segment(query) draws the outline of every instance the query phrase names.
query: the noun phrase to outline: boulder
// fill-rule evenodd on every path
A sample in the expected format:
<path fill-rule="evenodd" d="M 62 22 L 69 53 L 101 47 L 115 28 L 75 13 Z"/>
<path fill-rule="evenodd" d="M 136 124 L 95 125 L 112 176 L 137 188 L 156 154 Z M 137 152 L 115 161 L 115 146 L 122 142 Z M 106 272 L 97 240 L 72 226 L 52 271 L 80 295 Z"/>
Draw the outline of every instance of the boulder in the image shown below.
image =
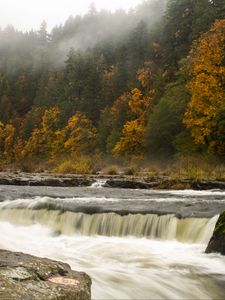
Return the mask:
<path fill-rule="evenodd" d="M 211 253 L 215 252 L 225 255 L 225 210 L 220 216 L 216 224 L 213 234 L 212 238 L 210 240 L 205 252 L 207 253 Z"/>
<path fill-rule="evenodd" d="M 59 262 L 44 258 L 40 258 L 21 253 L 6 251 L 8 250 L 0 250 L 0 299 L 5 299 L 16 300 L 20 299 L 25 300 L 38 300 L 42 299 L 49 300 L 91 300 L 91 279 L 87 274 L 71 270 L 70 266 L 64 263 Z"/>

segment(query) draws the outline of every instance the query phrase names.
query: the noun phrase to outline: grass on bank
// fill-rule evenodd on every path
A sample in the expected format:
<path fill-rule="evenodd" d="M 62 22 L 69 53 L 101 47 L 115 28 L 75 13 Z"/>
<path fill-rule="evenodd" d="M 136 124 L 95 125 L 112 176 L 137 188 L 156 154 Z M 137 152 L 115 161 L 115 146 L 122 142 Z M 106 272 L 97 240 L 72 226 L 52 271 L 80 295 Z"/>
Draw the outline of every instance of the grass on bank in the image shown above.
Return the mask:
<path fill-rule="evenodd" d="M 63 174 L 87 174 L 114 175 L 137 176 L 144 177 L 167 176 L 173 179 L 207 180 L 220 180 L 225 181 L 225 163 L 222 162 L 216 159 L 210 159 L 203 157 L 185 157 L 179 158 L 174 161 L 167 162 L 157 161 L 138 160 L 124 161 L 117 161 L 110 158 L 107 159 L 97 155 L 92 157 L 85 156 L 61 158 L 56 161 L 41 161 L 39 160 L 25 161 L 19 164 L 5 165 L 3 162 L 0 166 L 0 171 L 6 171 L 10 172 L 14 171 L 31 172 L 47 172 Z"/>

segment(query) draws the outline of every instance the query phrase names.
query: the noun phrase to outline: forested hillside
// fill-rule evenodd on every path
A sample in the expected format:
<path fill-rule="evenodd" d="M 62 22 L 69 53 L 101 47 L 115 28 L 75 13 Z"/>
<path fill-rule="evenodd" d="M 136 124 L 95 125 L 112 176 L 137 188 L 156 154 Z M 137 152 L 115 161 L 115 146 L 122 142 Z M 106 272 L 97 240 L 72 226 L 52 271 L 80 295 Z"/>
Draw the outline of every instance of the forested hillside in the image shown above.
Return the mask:
<path fill-rule="evenodd" d="M 116 12 L 98 11 L 92 5 L 85 16 L 69 17 L 65 24 L 57 26 L 48 33 L 46 22 L 42 23 L 39 31 L 21 32 L 10 26 L 0 30 L 0 159 L 2 168 L 12 165 L 26 168 L 30 164 L 44 164 L 50 168 L 55 168 L 66 161 L 96 157 L 100 158 L 109 157 L 123 161 L 147 159 L 173 159 L 184 155 L 193 156 L 197 154 L 212 155 L 223 161 L 225 154 L 225 0 L 149 0 L 127 13 L 121 10 Z"/>

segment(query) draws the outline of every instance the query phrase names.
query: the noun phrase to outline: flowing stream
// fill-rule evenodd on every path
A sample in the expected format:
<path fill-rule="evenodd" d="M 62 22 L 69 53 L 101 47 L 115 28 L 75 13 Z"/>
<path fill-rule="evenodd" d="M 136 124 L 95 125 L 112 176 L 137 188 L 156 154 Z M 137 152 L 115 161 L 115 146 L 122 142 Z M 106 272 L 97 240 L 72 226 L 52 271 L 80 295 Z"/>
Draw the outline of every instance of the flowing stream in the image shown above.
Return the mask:
<path fill-rule="evenodd" d="M 218 254 L 205 254 L 204 251 L 213 231 L 218 216 L 215 212 L 225 206 L 225 192 L 211 191 L 207 192 L 181 191 L 137 191 L 100 188 L 99 184 L 89 188 L 49 188 L 45 190 L 41 188 L 23 187 L 0 187 L 1 196 L 5 198 L 0 204 L 0 244 L 1 248 L 28 253 L 35 255 L 59 260 L 69 263 L 72 268 L 79 271 L 86 271 L 93 279 L 92 294 L 92 299 L 224 299 L 225 291 L 225 257 Z M 198 216 L 181 217 L 176 215 L 176 211 L 179 205 L 183 207 L 191 208 L 196 211 Z M 100 208 L 113 207 L 121 207 L 120 211 L 104 212 L 97 212 Z M 165 209 L 161 215 L 153 213 L 156 205 L 160 204 Z M 136 213 L 144 207 L 148 207 L 148 213 Z M 168 213 L 166 207 L 170 207 Z M 153 212 L 149 211 L 152 206 Z"/>

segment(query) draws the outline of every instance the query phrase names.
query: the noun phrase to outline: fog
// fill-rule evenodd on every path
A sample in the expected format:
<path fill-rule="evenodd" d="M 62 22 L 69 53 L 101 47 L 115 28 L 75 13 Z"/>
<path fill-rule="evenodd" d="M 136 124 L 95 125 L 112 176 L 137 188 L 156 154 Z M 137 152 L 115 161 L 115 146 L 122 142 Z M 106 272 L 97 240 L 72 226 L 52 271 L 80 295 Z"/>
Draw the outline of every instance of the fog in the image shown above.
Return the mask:
<path fill-rule="evenodd" d="M 13 25 L 15 27 L 20 30 L 26 31 L 32 29 L 36 30 L 39 28 L 42 21 L 45 19 L 48 25 L 48 30 L 51 30 L 56 24 L 60 24 L 65 22 L 69 15 L 82 15 L 86 13 L 91 3 L 94 2 L 96 7 L 98 10 L 105 9 L 114 11 L 121 8 L 128 10 L 141 2 L 141 0 L 94 0 L 96 1 L 88 0 L 77 1 L 75 0 L 38 0 L 40 1 L 32 0 L 0 0 L 0 26 L 4 28 L 9 24 Z"/>
<path fill-rule="evenodd" d="M 46 5 L 42 0 L 38 2 L 23 0 L 19 2 L 10 0 L 0 4 L 0 22 L 2 26 L 6 25 L 0 32 L 0 50 L 2 54 L 2 60 L 0 60 L 0 69 L 9 70 L 10 73 L 16 71 L 18 64 L 25 66 L 32 65 L 34 69 L 39 69 L 43 65 L 49 64 L 56 68 L 62 67 L 66 59 L 71 48 L 83 51 L 94 47 L 100 43 L 117 44 L 121 41 L 126 42 L 126 41 L 141 21 L 144 21 L 149 32 L 161 18 L 164 12 L 166 5 L 166 0 L 148 0 L 144 1 L 134 0 L 125 0 L 121 2 L 117 1 L 96 0 L 95 3 L 86 0 L 81 3 L 73 0 L 57 1 L 48 0 Z M 43 20 L 46 21 L 43 28 Z"/>
<path fill-rule="evenodd" d="M 58 63 L 61 64 L 65 59 L 70 49 L 73 48 L 77 50 L 85 50 L 89 48 L 93 48 L 98 42 L 108 42 L 109 44 L 113 41 L 125 40 L 129 35 L 138 25 L 143 20 L 148 27 L 148 31 L 152 29 L 162 15 L 164 10 L 166 1 L 165 0 L 157 1 L 151 0 L 149 1 L 144 1 L 128 12 L 124 10 L 118 10 L 114 12 L 103 10 L 94 12 L 89 10 L 89 12 L 83 16 L 71 17 L 67 20 L 62 31 L 64 36 L 58 41 L 55 48 L 58 52 Z M 55 32 L 53 29 L 53 40 L 54 38 L 54 32 L 60 33 L 60 27 L 55 27 Z M 74 31 L 69 28 L 78 28 Z M 68 30 L 68 34 L 65 34 L 65 30 Z"/>

